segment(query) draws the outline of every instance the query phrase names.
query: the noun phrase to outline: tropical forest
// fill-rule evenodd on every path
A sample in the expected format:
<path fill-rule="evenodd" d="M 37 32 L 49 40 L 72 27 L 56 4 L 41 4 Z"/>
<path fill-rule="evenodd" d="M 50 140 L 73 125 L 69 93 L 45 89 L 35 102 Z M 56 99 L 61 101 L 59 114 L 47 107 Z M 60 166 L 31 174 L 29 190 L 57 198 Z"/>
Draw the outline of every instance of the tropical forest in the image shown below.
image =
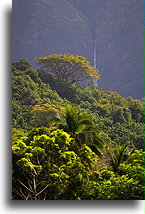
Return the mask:
<path fill-rule="evenodd" d="M 31 65 L 28 61 L 21 59 L 12 63 L 12 200 L 139 200 L 143 199 L 143 194 L 144 190 L 143 183 L 144 172 L 143 131 L 143 99 L 135 99 L 130 96 L 125 97 L 118 93 L 98 86 L 97 82 L 101 76 L 99 70 L 92 66 L 88 60 L 83 56 L 68 54 L 54 54 L 34 58 L 35 64 Z"/>

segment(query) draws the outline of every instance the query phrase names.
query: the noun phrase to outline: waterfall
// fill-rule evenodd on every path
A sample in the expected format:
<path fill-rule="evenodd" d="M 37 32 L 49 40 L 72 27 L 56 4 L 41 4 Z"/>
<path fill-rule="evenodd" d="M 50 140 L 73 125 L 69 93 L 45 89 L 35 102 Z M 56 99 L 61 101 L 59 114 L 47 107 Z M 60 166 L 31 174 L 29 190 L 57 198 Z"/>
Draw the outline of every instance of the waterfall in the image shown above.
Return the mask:
<path fill-rule="evenodd" d="M 96 44 L 96 40 L 94 40 L 94 52 L 93 56 L 94 60 L 94 65 L 95 69 L 97 65 L 96 58 L 96 47 L 97 49 Z"/>
<path fill-rule="evenodd" d="M 97 44 L 95 39 L 94 41 L 94 47 L 93 60 L 94 65 L 93 65 L 96 69 L 97 67 L 97 52 L 96 54 L 97 50 Z M 98 85 L 98 84 L 97 80 L 94 80 L 94 83 L 97 87 Z"/>

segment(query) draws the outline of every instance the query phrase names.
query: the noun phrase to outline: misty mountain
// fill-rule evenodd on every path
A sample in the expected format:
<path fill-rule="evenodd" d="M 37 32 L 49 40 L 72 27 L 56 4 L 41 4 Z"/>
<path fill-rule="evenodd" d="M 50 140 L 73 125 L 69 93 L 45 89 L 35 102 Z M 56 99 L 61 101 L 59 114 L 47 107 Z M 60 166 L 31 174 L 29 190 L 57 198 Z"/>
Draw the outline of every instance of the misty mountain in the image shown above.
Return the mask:
<path fill-rule="evenodd" d="M 55 53 L 67 53 L 81 55 L 87 58 L 93 66 L 93 56 L 95 39 L 97 44 L 96 57 L 97 67 L 100 71 L 101 78 L 98 82 L 99 86 L 104 88 L 108 88 L 121 94 L 124 96 L 132 96 L 135 98 L 143 98 L 143 0 L 122 0 L 118 1 L 114 0 L 55 0 L 24 0 L 26 1 L 13 0 L 13 54 L 13 61 L 23 58 L 34 64 L 34 57 L 39 56 L 46 56 Z"/>

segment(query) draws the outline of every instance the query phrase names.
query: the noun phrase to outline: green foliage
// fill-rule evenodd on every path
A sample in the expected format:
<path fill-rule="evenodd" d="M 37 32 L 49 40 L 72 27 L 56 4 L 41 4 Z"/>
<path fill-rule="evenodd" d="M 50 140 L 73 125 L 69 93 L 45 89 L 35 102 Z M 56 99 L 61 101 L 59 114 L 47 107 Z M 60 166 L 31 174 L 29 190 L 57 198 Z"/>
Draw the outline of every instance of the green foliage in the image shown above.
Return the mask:
<path fill-rule="evenodd" d="M 143 122 L 143 103 L 138 100 L 135 100 L 131 98 L 128 98 L 129 102 L 129 107 L 132 113 L 132 115 L 133 119 L 137 122 Z"/>
<path fill-rule="evenodd" d="M 56 129 L 58 130 L 49 129 L 45 128 L 45 129 L 36 129 L 17 140 L 15 138 L 12 146 L 13 156 L 13 195 L 14 199 L 36 200 L 51 199 L 75 199 L 83 197 L 83 189 L 88 189 L 87 184 L 89 181 L 89 172 L 88 165 L 92 164 L 97 161 L 97 157 L 91 150 L 91 149 L 84 145 L 81 150 L 80 158 L 74 151 L 70 151 L 71 144 L 74 143 L 74 139 L 70 138 L 70 135 L 62 130 Z M 43 135 L 43 131 L 48 133 Z M 41 130 L 41 135 L 34 135 L 40 133 Z"/>
<path fill-rule="evenodd" d="M 137 148 L 143 148 L 143 125 L 142 121 L 143 111 L 143 104 L 138 100 L 133 100 L 130 96 L 126 99 L 117 94 L 106 89 L 102 89 L 94 86 L 92 87 L 88 87 L 80 86 L 75 84 L 71 85 L 61 80 L 61 81 L 51 75 L 48 75 L 47 71 L 40 71 L 38 76 L 38 72 L 33 69 L 29 63 L 23 63 L 22 64 L 23 60 L 18 61 L 20 62 L 13 63 L 13 99 L 12 103 L 13 109 L 13 127 L 20 128 L 31 129 L 32 127 L 47 126 L 50 124 L 50 118 L 45 111 L 45 118 L 46 119 L 42 118 L 40 124 L 39 121 L 40 117 L 37 117 L 38 111 L 37 113 L 32 110 L 38 105 L 42 106 L 45 105 L 55 105 L 57 108 L 66 104 L 69 103 L 66 99 L 78 105 L 88 114 L 92 117 L 94 122 L 97 129 L 99 129 L 109 135 L 114 142 L 118 144 L 126 143 L 126 141 L 132 141 Z M 137 112 L 138 116 L 135 116 Z M 48 82 L 50 85 L 49 87 Z"/>
<path fill-rule="evenodd" d="M 93 152 L 92 151 L 86 144 L 83 144 L 80 149 L 79 153 L 82 160 L 82 162 L 86 167 L 90 167 L 90 168 L 96 164 L 97 164 L 97 159 L 98 161 L 97 155 Z"/>
<path fill-rule="evenodd" d="M 127 164 L 127 165 L 123 163 L 124 164 L 120 164 L 118 171 L 119 170 L 118 172 L 120 175 L 125 174 L 130 178 L 134 178 L 133 179 L 138 181 L 139 184 L 143 185 L 144 169 L 140 164 L 137 164 L 133 166 L 131 164 Z"/>
<path fill-rule="evenodd" d="M 113 110 L 112 115 L 114 122 L 115 123 L 120 122 L 118 123 L 123 123 L 130 124 L 131 120 L 131 110 L 130 112 L 129 108 L 125 107 L 118 107 L 114 109 Z"/>
<path fill-rule="evenodd" d="M 62 108 L 62 114 L 56 116 L 56 121 L 59 125 L 59 127 L 65 129 L 63 130 L 73 135 L 82 132 L 85 128 L 93 125 L 93 123 L 90 116 L 85 113 L 82 113 L 78 107 L 79 106 L 74 106 L 70 104 L 68 104 L 63 107 Z M 54 121 L 55 123 L 55 120 Z"/>
<path fill-rule="evenodd" d="M 115 173 L 116 172 L 118 171 L 118 167 L 119 167 L 121 163 L 127 162 L 128 160 L 131 156 L 134 151 L 134 149 L 133 148 L 129 148 L 130 146 L 129 144 L 125 144 L 121 146 L 119 145 L 114 148 L 116 149 L 108 149 L 108 152 L 110 156 L 110 163 L 112 167 L 112 169 Z"/>
<path fill-rule="evenodd" d="M 134 152 L 129 159 L 129 161 L 131 164 L 133 166 L 137 164 L 140 164 L 143 168 L 144 166 L 144 162 L 145 152 L 144 152 L 141 150 L 135 150 Z"/>
<path fill-rule="evenodd" d="M 50 124 L 52 119 L 54 119 L 58 114 L 59 116 L 60 111 L 61 110 L 54 105 L 47 104 L 43 104 L 41 105 L 35 105 L 32 110 L 33 119 L 33 123 L 35 127 L 39 127 L 44 126 L 48 127 Z"/>
<path fill-rule="evenodd" d="M 24 71 L 29 68 L 32 68 L 30 63 L 23 59 L 21 59 L 17 62 L 13 62 L 12 64 L 13 68 L 13 70 L 18 71 Z"/>
<path fill-rule="evenodd" d="M 38 78 L 38 73 L 36 70 L 32 69 L 31 65 L 24 60 L 21 60 L 13 64 L 12 75 L 12 103 L 13 111 L 12 109 L 13 123 L 13 127 L 18 128 L 30 129 L 35 126 L 34 125 L 35 117 L 32 113 L 32 109 L 33 109 L 35 105 L 46 104 L 46 103 L 51 104 L 60 105 L 60 103 L 65 103 L 62 98 L 60 98 L 56 91 L 53 91 L 48 84 L 43 83 L 39 77 Z"/>
<path fill-rule="evenodd" d="M 98 199 L 101 200 L 125 200 L 142 199 L 143 197 L 142 191 L 142 186 L 139 185 L 138 181 L 137 181 L 132 178 L 127 178 L 129 177 L 125 175 L 119 176 L 114 176 L 116 175 L 112 176 L 108 179 L 106 181 L 106 179 L 100 182 L 97 189 L 98 193 Z"/>
<path fill-rule="evenodd" d="M 45 58 L 37 58 L 38 63 L 42 63 L 44 67 L 38 71 L 34 70 L 30 64 L 24 60 L 20 60 L 14 63 L 12 69 L 13 98 L 12 102 L 13 130 L 12 136 L 13 144 L 12 148 L 13 152 L 13 199 L 34 200 L 78 200 L 117 199 L 143 199 L 143 178 L 144 154 L 142 150 L 143 146 L 143 103 L 130 97 L 125 98 L 114 92 L 94 86 L 90 87 L 86 87 L 78 84 L 70 84 L 74 77 L 70 76 L 67 81 L 65 76 L 61 78 L 53 74 L 48 74 L 48 67 L 45 69 L 47 62 L 62 62 L 62 65 L 59 64 L 60 75 L 65 74 L 65 66 L 74 66 L 77 59 L 79 63 L 85 63 L 86 69 L 90 66 L 83 57 L 67 55 L 52 55 Z"/>
<path fill-rule="evenodd" d="M 69 134 L 61 130 L 54 128 L 47 128 L 44 127 L 40 128 L 36 128 L 27 133 L 23 133 L 21 130 L 14 135 L 12 149 L 13 153 L 13 199 L 34 200 L 75 200 L 112 199 L 142 199 L 143 195 L 143 153 L 139 150 L 137 150 L 130 155 L 130 159 L 124 159 L 129 161 L 127 163 L 120 162 L 117 173 L 107 170 L 101 170 L 96 172 L 96 168 L 99 164 L 100 158 L 92 151 L 90 147 L 85 144 L 83 144 L 79 149 L 78 155 L 72 148 L 77 143 L 74 138 L 71 138 Z M 120 146 L 118 151 L 122 151 Z M 117 152 L 116 156 L 122 152 Z M 124 151 L 128 147 L 124 147 Z"/>
<path fill-rule="evenodd" d="M 48 72 L 44 70 L 39 71 L 38 69 L 38 74 L 41 79 L 43 82 L 44 83 L 49 84 L 52 90 L 55 90 L 60 97 L 65 98 L 70 101 L 73 102 L 75 100 L 76 90 L 74 86 L 75 85 L 70 85 L 69 83 L 65 82 L 60 79 L 58 81 L 57 77 L 52 76 L 54 75 L 48 74 Z"/>
<path fill-rule="evenodd" d="M 72 104 L 68 104 L 63 107 L 62 108 L 62 113 L 58 114 L 55 119 L 54 119 L 52 124 L 54 124 L 60 128 L 67 132 L 73 137 L 74 137 L 77 143 L 77 146 L 76 151 L 82 144 L 86 143 L 85 144 L 89 145 L 92 150 L 97 153 L 101 153 L 101 149 L 103 148 L 104 143 L 101 139 L 101 135 L 99 136 L 100 133 L 99 133 L 97 129 L 94 128 L 94 123 L 92 119 L 91 115 L 87 114 L 84 112 L 82 112 L 78 106 L 70 105 Z"/>
<path fill-rule="evenodd" d="M 76 56 L 68 54 L 62 54 L 64 55 L 58 54 L 52 54 L 52 55 L 40 57 L 36 57 L 35 59 L 37 64 L 39 64 L 43 66 L 38 70 L 46 70 L 47 68 L 48 73 L 55 75 L 57 78 L 67 82 L 71 84 L 74 83 L 83 81 L 91 78 L 98 79 L 99 77 L 98 71 L 95 67 L 91 66 L 89 61 L 85 60 L 87 59 L 81 56 Z"/>
<path fill-rule="evenodd" d="M 102 170 L 99 176 L 100 181 L 101 180 L 105 180 L 103 179 L 107 180 L 110 179 L 110 178 L 115 176 L 114 172 L 107 170 Z"/>

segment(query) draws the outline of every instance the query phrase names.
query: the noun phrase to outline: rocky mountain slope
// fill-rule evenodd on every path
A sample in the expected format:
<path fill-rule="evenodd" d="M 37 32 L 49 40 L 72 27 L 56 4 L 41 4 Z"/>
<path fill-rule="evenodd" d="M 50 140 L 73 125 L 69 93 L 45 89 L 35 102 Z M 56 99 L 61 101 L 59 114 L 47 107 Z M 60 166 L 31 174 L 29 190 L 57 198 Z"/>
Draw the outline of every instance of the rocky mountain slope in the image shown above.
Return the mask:
<path fill-rule="evenodd" d="M 34 64 L 34 57 L 48 55 L 54 53 L 68 53 L 81 55 L 87 58 L 93 65 L 94 43 L 96 39 L 97 48 L 96 53 L 97 58 L 96 60 L 98 69 L 100 70 L 101 78 L 98 83 L 100 87 L 104 87 L 114 91 L 116 91 L 124 96 L 132 96 L 135 98 L 143 98 L 143 0 L 123 0 L 119 1 L 113 0 L 55 0 L 27 0 L 23 1 L 15 0 L 13 2 L 13 54 L 13 62 L 22 58 Z"/>

